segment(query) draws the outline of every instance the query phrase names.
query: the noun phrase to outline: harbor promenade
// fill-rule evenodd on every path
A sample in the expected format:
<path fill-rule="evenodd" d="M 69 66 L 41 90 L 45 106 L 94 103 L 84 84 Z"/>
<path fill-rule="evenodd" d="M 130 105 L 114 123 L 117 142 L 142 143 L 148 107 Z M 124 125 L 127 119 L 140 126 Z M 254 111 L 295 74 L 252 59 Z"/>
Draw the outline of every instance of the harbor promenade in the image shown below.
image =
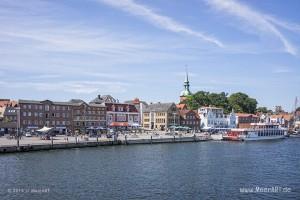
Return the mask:
<path fill-rule="evenodd" d="M 209 137 L 205 135 L 197 133 L 198 134 L 191 134 L 169 135 L 164 133 L 156 134 L 147 134 L 122 134 L 115 138 L 108 138 L 105 136 L 100 137 L 72 136 L 68 136 L 60 135 L 56 136 L 49 140 L 41 140 L 40 137 L 35 136 L 31 137 L 22 137 L 19 141 L 19 149 L 17 146 L 17 139 L 9 139 L 6 137 L 0 137 L 0 153 L 24 152 L 29 151 L 47 150 L 56 149 L 76 148 L 101 146 L 120 145 L 143 144 L 167 143 L 190 142 L 196 142 L 205 141 L 209 140 Z"/>

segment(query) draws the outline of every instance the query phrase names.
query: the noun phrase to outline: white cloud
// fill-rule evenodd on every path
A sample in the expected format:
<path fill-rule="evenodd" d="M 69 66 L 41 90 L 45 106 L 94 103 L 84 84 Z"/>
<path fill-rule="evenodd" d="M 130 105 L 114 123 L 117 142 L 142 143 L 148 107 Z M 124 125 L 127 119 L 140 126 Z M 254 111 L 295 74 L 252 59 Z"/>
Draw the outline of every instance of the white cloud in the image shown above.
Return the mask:
<path fill-rule="evenodd" d="M 30 88 L 30 90 L 35 90 L 41 92 L 65 92 L 77 94 L 90 94 L 99 92 L 99 91 L 103 93 L 123 93 L 127 91 L 127 86 L 128 88 L 129 84 L 121 82 L 91 81 L 66 81 L 44 82 L 32 82 L 28 81 L 24 82 L 18 81 L 1 81 L 0 84 L 1 87 L 16 89 L 26 89 Z"/>
<path fill-rule="evenodd" d="M 234 0 L 204 0 L 208 3 L 207 4 L 216 9 L 232 15 L 242 20 L 252 27 L 260 33 L 266 33 L 271 34 L 279 39 L 283 45 L 286 52 L 290 54 L 295 55 L 297 54 L 297 50 L 287 39 L 276 27 L 274 24 L 279 24 L 279 21 L 277 21 L 273 18 L 267 17 L 267 15 L 261 13 L 248 6 L 238 2 Z M 276 21 L 275 23 L 273 22 Z"/>
<path fill-rule="evenodd" d="M 183 33 L 203 39 L 203 40 L 214 44 L 220 47 L 224 46 L 222 42 L 215 38 L 198 31 L 195 31 L 180 23 L 169 17 L 158 14 L 148 7 L 147 6 L 135 3 L 133 0 L 97 0 L 98 2 L 102 2 L 106 4 L 123 10 L 133 15 L 141 17 L 145 20 L 158 27 L 167 30 L 177 33 Z"/>
<path fill-rule="evenodd" d="M 272 73 L 279 74 L 285 73 L 289 73 L 293 71 L 289 68 L 285 68 L 281 67 L 279 68 L 277 68 L 272 71 Z"/>
<path fill-rule="evenodd" d="M 266 19 L 272 23 L 285 29 L 291 31 L 298 33 L 300 33 L 300 25 L 295 23 L 288 22 L 277 18 L 273 16 L 265 15 Z"/>

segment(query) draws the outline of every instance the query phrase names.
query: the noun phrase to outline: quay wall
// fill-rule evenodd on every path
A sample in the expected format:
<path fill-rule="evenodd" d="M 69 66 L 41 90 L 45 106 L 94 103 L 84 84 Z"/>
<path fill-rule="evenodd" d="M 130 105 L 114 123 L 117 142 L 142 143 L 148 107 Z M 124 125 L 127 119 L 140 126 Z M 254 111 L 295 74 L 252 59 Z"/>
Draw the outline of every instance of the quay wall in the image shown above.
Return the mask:
<path fill-rule="evenodd" d="M 89 141 L 74 143 L 65 143 L 43 144 L 21 145 L 19 146 L 21 147 L 13 146 L 0 146 L 0 154 L 7 153 L 25 152 L 34 151 L 50 150 L 57 149 L 65 149 L 78 148 L 93 147 L 102 146 L 123 145 L 145 144 L 173 143 L 188 142 L 193 142 L 208 141 L 208 139 L 205 139 L 197 137 L 175 137 L 173 138 L 163 138 L 135 139 L 129 139 L 113 141 Z"/>

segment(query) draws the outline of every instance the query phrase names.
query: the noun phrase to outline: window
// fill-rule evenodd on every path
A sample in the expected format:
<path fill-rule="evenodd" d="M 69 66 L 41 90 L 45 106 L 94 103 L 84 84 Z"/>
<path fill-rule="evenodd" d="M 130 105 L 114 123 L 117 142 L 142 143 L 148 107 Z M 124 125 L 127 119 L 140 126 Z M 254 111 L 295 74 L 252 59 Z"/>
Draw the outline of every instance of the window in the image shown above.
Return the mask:
<path fill-rule="evenodd" d="M 31 112 L 28 112 L 28 116 L 30 117 L 31 116 Z"/>
<path fill-rule="evenodd" d="M 24 106 L 23 104 L 23 108 L 26 109 L 27 107 L 26 103 Z"/>
<path fill-rule="evenodd" d="M 23 120 L 23 124 L 26 125 L 26 120 Z"/>
<path fill-rule="evenodd" d="M 39 113 L 39 117 L 43 117 L 43 113 Z"/>
<path fill-rule="evenodd" d="M 42 104 L 41 106 L 40 104 L 39 109 L 42 110 L 43 108 Z"/>
<path fill-rule="evenodd" d="M 36 112 L 34 112 L 34 116 L 37 117 L 38 117 L 38 113 Z"/>
<path fill-rule="evenodd" d="M 27 115 L 27 113 L 25 112 L 23 112 L 23 116 L 26 117 Z"/>
<path fill-rule="evenodd" d="M 28 109 L 31 109 L 31 105 L 28 105 Z"/>
<path fill-rule="evenodd" d="M 45 111 L 49 111 L 49 105 L 45 105 Z"/>

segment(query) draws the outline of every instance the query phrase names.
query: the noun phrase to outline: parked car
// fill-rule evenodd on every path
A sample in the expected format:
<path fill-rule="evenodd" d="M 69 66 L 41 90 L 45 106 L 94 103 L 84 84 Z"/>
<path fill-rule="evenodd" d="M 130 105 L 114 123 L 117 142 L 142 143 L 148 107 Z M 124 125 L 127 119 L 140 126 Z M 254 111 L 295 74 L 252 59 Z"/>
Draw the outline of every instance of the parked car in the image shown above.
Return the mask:
<path fill-rule="evenodd" d="M 25 137 L 32 137 L 32 134 L 28 132 L 26 134 L 25 132 Z"/>

